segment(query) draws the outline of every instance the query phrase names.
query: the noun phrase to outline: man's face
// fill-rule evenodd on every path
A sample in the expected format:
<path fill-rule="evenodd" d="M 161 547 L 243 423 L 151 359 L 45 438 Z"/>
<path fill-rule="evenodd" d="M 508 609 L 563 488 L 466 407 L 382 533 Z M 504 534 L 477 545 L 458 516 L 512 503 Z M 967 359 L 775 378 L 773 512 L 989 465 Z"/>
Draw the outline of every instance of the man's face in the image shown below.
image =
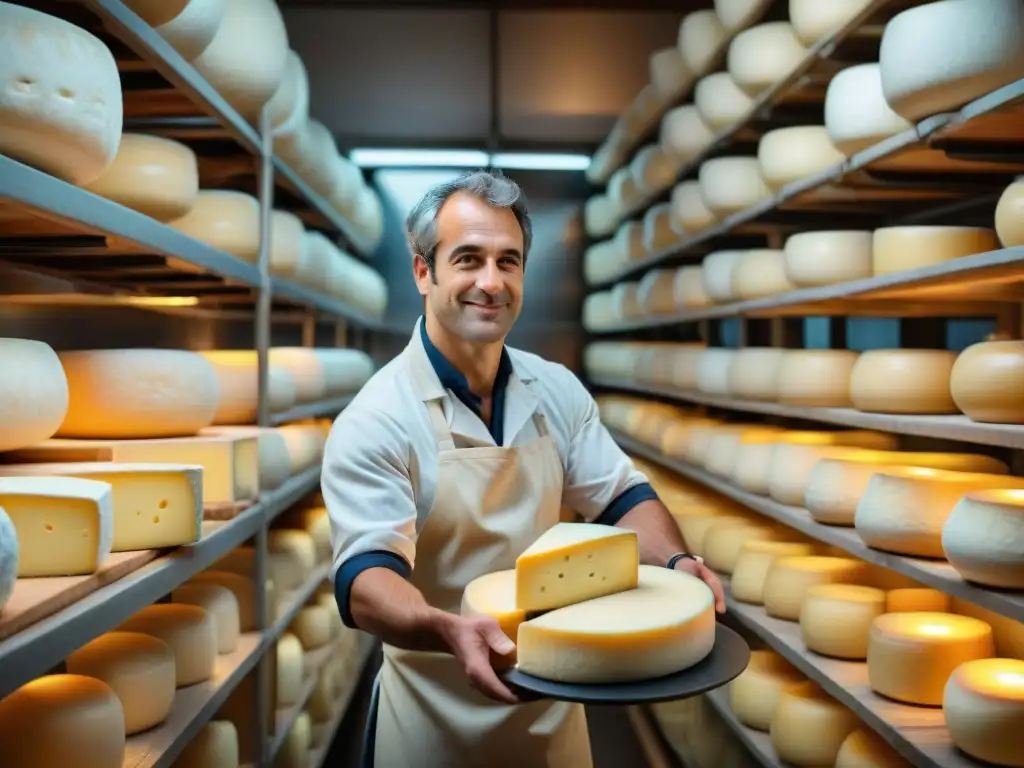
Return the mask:
<path fill-rule="evenodd" d="M 465 340 L 480 343 L 496 342 L 504 339 L 521 311 L 523 279 L 523 233 L 511 209 L 495 208 L 469 193 L 456 193 L 445 202 L 438 215 L 438 245 L 435 256 L 435 283 L 431 278 L 426 264 L 417 257 L 414 269 L 419 292 L 427 298 L 428 309 L 445 329 Z"/>

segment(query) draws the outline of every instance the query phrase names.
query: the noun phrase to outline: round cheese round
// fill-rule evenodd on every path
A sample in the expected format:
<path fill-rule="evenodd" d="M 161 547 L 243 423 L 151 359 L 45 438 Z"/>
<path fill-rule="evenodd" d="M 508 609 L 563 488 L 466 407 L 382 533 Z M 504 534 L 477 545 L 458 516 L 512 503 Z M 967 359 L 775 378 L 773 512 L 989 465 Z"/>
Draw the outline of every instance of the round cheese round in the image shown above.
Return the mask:
<path fill-rule="evenodd" d="M 255 551 L 248 547 L 241 547 L 231 552 L 214 565 L 215 570 L 204 570 L 194 576 L 188 583 L 211 583 L 220 585 L 230 589 L 235 596 L 239 606 L 241 632 L 250 632 L 256 628 L 255 615 L 256 604 L 255 583 L 253 579 Z M 274 576 L 272 567 L 267 581 L 273 581 Z M 272 603 L 268 592 L 268 605 Z"/>
<path fill-rule="evenodd" d="M 728 32 L 713 9 L 706 9 L 692 12 L 686 15 L 680 24 L 677 42 L 677 46 L 689 71 L 696 77 L 704 75 L 713 67 L 728 37 Z"/>
<path fill-rule="evenodd" d="M 299 55 L 293 50 L 288 50 L 284 75 L 278 88 L 266 106 L 273 133 L 285 133 L 293 131 L 302 123 L 309 119 L 309 87 L 307 71 Z"/>
<path fill-rule="evenodd" d="M 955 569 L 967 580 L 987 586 L 1020 590 L 1024 589 L 1024 491 L 1011 489 L 971 492 L 962 497 L 953 508 L 942 529 L 941 539 L 943 552 Z"/>
<path fill-rule="evenodd" d="M 822 584 L 861 584 L 868 578 L 869 569 L 866 563 L 850 558 L 823 556 L 794 556 L 779 558 L 773 562 L 767 574 L 763 589 L 763 599 L 766 612 L 769 616 L 798 622 L 807 591 L 812 586 Z"/>
<path fill-rule="evenodd" d="M 595 238 L 606 237 L 613 234 L 618 224 L 618 218 L 619 212 L 613 200 L 606 194 L 592 195 L 586 202 L 584 209 L 584 224 L 587 234 Z"/>
<path fill-rule="evenodd" d="M 640 260 L 647 255 L 644 245 L 644 233 L 642 221 L 629 221 L 623 223 L 616 232 L 614 239 L 615 248 L 619 249 L 625 262 Z"/>
<path fill-rule="evenodd" d="M 15 526 L 9 515 L 0 506 L 0 611 L 10 598 L 16 585 L 19 566 L 19 546 Z"/>
<path fill-rule="evenodd" d="M 745 543 L 753 541 L 771 541 L 779 539 L 783 534 L 778 530 L 770 526 L 743 523 L 739 524 L 725 522 L 712 526 L 706 531 L 703 541 L 703 557 L 707 566 L 717 573 L 729 575 L 733 573 L 742 548 Z"/>
<path fill-rule="evenodd" d="M 669 110 L 662 120 L 659 141 L 662 151 L 671 158 L 677 167 L 691 160 L 710 146 L 714 138 L 712 131 L 703 121 L 694 105 L 685 105 Z"/>
<path fill-rule="evenodd" d="M 306 651 L 323 647 L 330 641 L 332 625 L 330 615 L 327 609 L 319 605 L 307 605 L 302 608 L 293 620 L 289 629 L 299 640 Z"/>
<path fill-rule="evenodd" d="M 950 392 L 957 408 L 973 421 L 979 422 L 1013 424 L 1024 424 L 1024 341 L 1007 340 L 977 343 L 967 348 L 956 359 L 950 375 Z"/>
<path fill-rule="evenodd" d="M 747 118 L 754 106 L 754 99 L 737 86 L 728 72 L 717 72 L 703 78 L 697 82 L 694 91 L 694 104 L 705 125 L 715 133 L 730 129 Z"/>
<path fill-rule="evenodd" d="M 66 415 L 56 435 L 63 438 L 109 439 L 154 438 L 192 435 L 211 424 L 218 408 L 219 388 L 217 376 L 210 362 L 197 353 L 181 350 L 123 349 L 64 352 L 58 355 L 68 383 L 69 401 Z"/>
<path fill-rule="evenodd" d="M 999 239 L 1004 247 L 1014 247 L 1024 245 L 1024 181 L 1019 179 L 1006 188 L 998 202 L 995 214 L 995 226 Z"/>
<path fill-rule="evenodd" d="M 860 724 L 859 717 L 829 696 L 814 682 L 808 681 L 789 688 L 781 693 L 770 728 L 771 742 L 780 759 L 796 766 L 820 766 L 833 765 L 844 741 Z"/>
<path fill-rule="evenodd" d="M 712 301 L 705 291 L 702 268 L 698 266 L 685 266 L 678 269 L 675 274 L 674 291 L 676 307 L 686 310 L 695 310 L 710 306 Z"/>
<path fill-rule="evenodd" d="M 332 396 L 357 392 L 373 375 L 375 368 L 373 360 L 367 353 L 361 350 L 348 348 L 315 348 L 314 353 L 321 359 L 324 370 L 326 393 Z"/>
<path fill-rule="evenodd" d="M 258 361 L 256 350 L 207 350 L 199 353 L 213 366 L 218 380 L 220 394 L 213 424 L 220 425 L 246 425 L 256 423 L 258 400 Z M 288 369 L 278 365 L 268 365 L 267 394 L 271 412 L 280 412 L 293 407 L 296 401 L 295 384 Z"/>
<path fill-rule="evenodd" d="M 701 164 L 698 173 L 700 193 L 706 207 L 714 216 L 721 218 L 744 210 L 770 196 L 771 192 L 762 176 L 757 158 L 736 156 L 714 158 Z"/>
<path fill-rule="evenodd" d="M 658 269 L 654 269 L 644 274 L 638 285 L 637 298 L 645 314 L 649 316 L 667 315 L 676 312 L 676 298 L 675 294 L 676 276 L 675 271 Z M 653 366 L 654 359 L 652 357 L 651 362 Z"/>
<path fill-rule="evenodd" d="M 864 449 L 856 447 L 831 444 L 816 444 L 817 440 L 802 442 L 780 442 L 774 446 L 770 461 L 768 475 L 768 493 L 775 501 L 789 506 L 800 507 L 804 504 L 807 486 L 812 469 L 824 458 L 843 458 L 860 455 Z"/>
<path fill-rule="evenodd" d="M 763 135 L 758 145 L 757 155 L 762 177 L 768 186 L 776 190 L 821 172 L 844 161 L 844 155 L 831 144 L 826 126 L 795 126 L 771 130 Z"/>
<path fill-rule="evenodd" d="M 197 734 L 185 745 L 174 764 L 176 768 L 234 768 L 239 765 L 239 748 L 237 728 L 230 720 L 215 720 L 207 722 Z"/>
<path fill-rule="evenodd" d="M 316 546 L 311 535 L 307 531 L 291 529 L 274 529 L 268 532 L 268 552 L 278 555 L 291 564 L 295 575 L 294 581 L 290 584 L 281 584 L 284 589 L 298 588 L 313 575 L 317 563 Z"/>
<path fill-rule="evenodd" d="M 780 365 L 777 383 L 778 401 L 785 404 L 818 407 L 850 407 L 852 403 L 850 397 L 850 381 L 853 369 L 860 353 L 850 350 L 805 349 L 787 351 Z"/>
<path fill-rule="evenodd" d="M 744 726 L 764 732 L 768 732 L 782 693 L 803 682 L 806 678 L 783 657 L 771 650 L 752 650 L 748 665 L 741 674 L 729 684 L 730 708 Z"/>
<path fill-rule="evenodd" d="M 950 375 L 957 355 L 953 352 L 944 350 L 912 349 L 869 350 L 862 353 L 853 368 L 850 378 L 851 401 L 856 409 L 869 412 L 907 414 L 956 414 L 957 409 L 950 392 Z"/>
<path fill-rule="evenodd" d="M 303 647 L 296 636 L 287 632 L 278 639 L 276 646 L 276 704 L 277 708 L 294 706 L 298 701 L 301 694 L 303 679 Z"/>
<path fill-rule="evenodd" d="M 259 204 L 255 198 L 245 193 L 226 190 L 200 190 L 193 206 L 186 215 L 169 223 L 171 227 L 212 247 L 220 249 L 253 265 L 258 261 L 260 228 L 259 219 Z"/>
<path fill-rule="evenodd" d="M 978 619 L 992 627 L 997 655 L 1001 657 L 1024 659 L 1024 622 L 1020 622 L 992 611 L 960 598 L 952 597 L 953 612 Z"/>
<path fill-rule="evenodd" d="M 216 625 L 212 615 L 199 606 L 172 603 L 150 605 L 132 616 L 117 629 L 121 632 L 140 633 L 158 638 L 167 644 L 173 653 L 177 688 L 184 687 L 209 680 L 214 674 L 217 652 L 217 636 Z"/>
<path fill-rule="evenodd" d="M 873 238 L 873 274 L 880 275 L 915 269 L 941 263 L 966 256 L 998 250 L 999 246 L 995 233 L 991 230 L 977 227 L 936 226 L 907 226 L 876 229 Z"/>
<path fill-rule="evenodd" d="M 733 598 L 741 602 L 759 605 L 763 604 L 763 593 L 765 581 L 770 568 L 777 559 L 785 557 L 809 556 L 814 554 L 815 547 L 812 543 L 749 539 L 741 545 L 732 573 L 730 584 L 730 593 Z"/>
<path fill-rule="evenodd" d="M 707 532 L 711 527 L 725 523 L 742 523 L 747 522 L 751 519 L 747 516 L 735 515 L 722 515 L 716 511 L 709 514 L 698 514 L 682 516 L 675 518 L 683 536 L 687 552 L 703 557 L 703 541 Z"/>
<path fill-rule="evenodd" d="M 852 660 L 864 660 L 867 656 L 868 637 L 874 619 L 886 612 L 886 594 L 883 590 L 866 586 L 843 584 L 818 584 L 808 588 L 801 609 L 799 620 L 803 642 L 809 650 L 829 657 Z"/>
<path fill-rule="evenodd" d="M 951 606 L 950 596 L 937 590 L 925 588 L 908 587 L 891 589 L 886 592 L 886 613 L 938 612 L 943 613 L 950 612 Z"/>
<path fill-rule="evenodd" d="M 642 195 L 651 194 L 669 188 L 675 181 L 677 164 L 675 160 L 657 145 L 652 144 L 643 147 L 639 150 L 631 163 L 630 170 L 635 180 L 638 189 Z"/>
<path fill-rule="evenodd" d="M 226 587 L 212 583 L 193 582 L 180 585 L 170 594 L 173 602 L 199 606 L 212 616 L 216 629 L 218 654 L 228 654 L 234 652 L 239 640 L 241 628 L 239 603 L 233 592 Z"/>
<path fill-rule="evenodd" d="M 745 251 L 733 250 L 711 252 L 705 257 L 701 264 L 702 270 L 702 275 L 705 291 L 712 302 L 717 303 L 726 303 L 735 299 L 733 288 L 733 275 Z"/>
<path fill-rule="evenodd" d="M 702 196 L 699 181 L 685 181 L 676 185 L 672 190 L 670 203 L 674 225 L 679 234 L 683 235 L 695 233 L 714 225 L 718 220 L 718 216 L 707 207 Z"/>
<path fill-rule="evenodd" d="M 823 38 L 829 37 L 839 31 L 869 5 L 872 0 L 832 0 L 824 3 L 819 0 L 789 0 L 789 18 L 800 39 L 807 45 L 811 46 Z"/>
<path fill-rule="evenodd" d="M 736 350 L 719 348 L 714 348 L 703 350 L 698 364 L 697 379 L 697 387 L 700 392 L 708 395 L 725 397 L 729 395 L 730 368 L 737 354 Z"/>
<path fill-rule="evenodd" d="M 993 658 L 967 661 L 953 671 L 945 685 L 942 698 L 942 709 L 950 739 L 957 748 L 974 758 L 991 764 L 1016 768 L 1024 767 L 1024 730 L 1019 726 L 1024 720 L 1024 660 Z"/>
<path fill-rule="evenodd" d="M 729 391 L 732 396 L 743 399 L 771 401 L 775 399 L 777 374 L 782 361 L 785 349 L 769 347 L 760 348 L 750 347 L 740 349 L 735 356 L 729 372 Z"/>
<path fill-rule="evenodd" d="M 734 472 L 739 452 L 745 445 L 764 445 L 784 434 L 784 429 L 774 426 L 750 426 L 736 429 L 724 430 L 712 435 L 702 461 L 703 466 L 714 474 L 729 478 Z"/>
<path fill-rule="evenodd" d="M 200 55 L 213 39 L 224 17 L 224 0 L 128 0 L 124 3 L 144 20 L 186 60 L 190 62 Z"/>
<path fill-rule="evenodd" d="M 994 650 L 992 631 L 988 624 L 973 618 L 951 614 L 915 612 L 885 614 L 875 619 L 869 635 L 867 657 L 868 679 L 872 690 L 893 700 L 910 704 L 938 707 L 942 705 L 944 687 L 951 674 L 964 662 L 992 657 Z"/>
<path fill-rule="evenodd" d="M 289 372 L 295 385 L 296 401 L 302 403 L 319 400 L 325 398 L 327 385 L 323 361 L 312 348 L 300 347 L 274 347 L 269 352 L 270 363 Z"/>
<path fill-rule="evenodd" d="M 607 193 L 615 204 L 617 209 L 622 212 L 632 209 L 640 199 L 640 194 L 635 180 L 628 166 L 618 169 L 611 177 L 607 186 Z"/>
<path fill-rule="evenodd" d="M 798 233 L 791 236 L 786 240 L 783 252 L 786 278 L 796 287 L 808 287 L 830 285 L 872 277 L 872 248 L 873 236 L 871 231 L 820 231 Z"/>
<path fill-rule="evenodd" d="M 743 252 L 732 272 L 732 292 L 735 299 L 741 301 L 752 300 L 795 290 L 796 286 L 789 281 L 786 273 L 784 251 L 771 249 L 754 249 Z"/>
<path fill-rule="evenodd" d="M 690 87 L 693 78 L 687 67 L 680 50 L 677 46 L 655 50 L 649 57 L 649 69 L 650 83 L 660 99 L 666 103 L 672 103 Z"/>
<path fill-rule="evenodd" d="M 56 433 L 67 413 L 69 400 L 68 382 L 59 358 L 52 348 L 45 343 L 28 339 L 0 338 L 0 369 L 7 372 L 0 380 L 0 452 L 30 447 L 51 437 Z"/>
<path fill-rule="evenodd" d="M 306 768 L 309 764 L 309 751 L 313 745 L 312 738 L 312 721 L 308 712 L 302 711 L 297 717 L 288 731 L 275 759 L 275 768 Z"/>
<path fill-rule="evenodd" d="M 656 254 L 672 246 L 676 241 L 678 237 L 671 225 L 671 207 L 666 203 L 655 205 L 648 209 L 643 218 L 643 241 L 644 249 L 647 254 Z"/>
<path fill-rule="evenodd" d="M 772 4 L 772 0 L 715 0 L 714 7 L 716 13 L 726 28 L 733 32 L 741 30 L 755 23 L 765 14 Z"/>
<path fill-rule="evenodd" d="M 882 739 L 873 732 L 864 728 L 858 728 L 849 735 L 842 744 L 836 758 L 834 768 L 910 768 L 910 764 Z"/>
<path fill-rule="evenodd" d="M 588 295 L 584 300 L 582 314 L 582 323 L 585 329 L 592 332 L 598 332 L 611 329 L 624 318 L 618 317 L 613 299 L 610 291 L 600 291 Z"/>
<path fill-rule="evenodd" d="M 749 95 L 756 96 L 770 89 L 789 75 L 802 61 L 807 54 L 807 49 L 798 37 L 794 28 L 789 22 L 777 21 L 762 24 L 749 28 L 736 35 L 729 46 L 727 58 L 727 70 L 737 85 Z"/>
<path fill-rule="evenodd" d="M 831 144 L 844 155 L 851 156 L 892 136 L 912 128 L 913 124 L 893 111 L 886 101 L 883 92 L 880 66 L 876 63 L 865 63 L 845 68 L 836 74 L 828 84 L 825 101 L 825 124 Z M 817 2 L 816 6 L 822 8 L 831 7 Z"/>

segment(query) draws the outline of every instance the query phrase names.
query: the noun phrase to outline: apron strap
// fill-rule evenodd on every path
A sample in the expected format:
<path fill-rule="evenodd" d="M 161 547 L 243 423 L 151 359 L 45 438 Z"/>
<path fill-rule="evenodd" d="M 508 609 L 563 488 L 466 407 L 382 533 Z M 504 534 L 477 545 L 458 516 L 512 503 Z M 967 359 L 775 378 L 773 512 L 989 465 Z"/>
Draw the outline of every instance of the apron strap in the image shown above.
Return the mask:
<path fill-rule="evenodd" d="M 427 406 L 436 438 L 438 443 L 439 450 L 455 450 L 455 443 L 444 415 L 441 397 L 427 402 Z"/>

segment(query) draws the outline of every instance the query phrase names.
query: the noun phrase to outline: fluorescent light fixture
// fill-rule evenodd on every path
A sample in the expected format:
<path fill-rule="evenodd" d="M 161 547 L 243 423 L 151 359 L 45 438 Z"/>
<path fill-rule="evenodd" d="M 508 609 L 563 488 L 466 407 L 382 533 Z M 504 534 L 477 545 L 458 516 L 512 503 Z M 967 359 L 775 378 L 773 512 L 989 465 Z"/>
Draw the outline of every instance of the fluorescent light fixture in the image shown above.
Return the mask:
<path fill-rule="evenodd" d="M 590 156 L 579 154 L 509 152 L 494 154 L 491 158 L 491 165 L 503 169 L 539 170 L 544 171 L 579 171 L 586 170 L 590 164 Z"/>
<path fill-rule="evenodd" d="M 492 154 L 474 150 L 392 149 L 357 148 L 349 152 L 349 159 L 358 166 L 373 168 L 483 168 L 489 166 L 505 169 L 551 171 L 583 171 L 590 165 L 590 156 L 579 154 L 515 152 L 505 152 Z"/>

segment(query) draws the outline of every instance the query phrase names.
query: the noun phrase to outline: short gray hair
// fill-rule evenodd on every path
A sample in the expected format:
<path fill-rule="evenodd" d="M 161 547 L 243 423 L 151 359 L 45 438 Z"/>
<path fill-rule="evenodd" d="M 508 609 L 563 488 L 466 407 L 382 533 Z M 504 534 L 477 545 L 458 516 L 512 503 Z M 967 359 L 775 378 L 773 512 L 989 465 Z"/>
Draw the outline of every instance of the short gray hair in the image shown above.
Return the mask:
<path fill-rule="evenodd" d="M 414 255 L 423 259 L 427 265 L 432 278 L 434 274 L 436 250 L 438 245 L 437 220 L 441 208 L 450 197 L 459 192 L 466 192 L 484 201 L 493 207 L 511 209 L 521 227 L 523 238 L 523 259 L 524 265 L 532 242 L 532 226 L 524 193 L 518 185 L 499 171 L 478 170 L 465 173 L 452 181 L 439 184 L 430 189 L 408 214 L 406 225 L 410 246 Z"/>

